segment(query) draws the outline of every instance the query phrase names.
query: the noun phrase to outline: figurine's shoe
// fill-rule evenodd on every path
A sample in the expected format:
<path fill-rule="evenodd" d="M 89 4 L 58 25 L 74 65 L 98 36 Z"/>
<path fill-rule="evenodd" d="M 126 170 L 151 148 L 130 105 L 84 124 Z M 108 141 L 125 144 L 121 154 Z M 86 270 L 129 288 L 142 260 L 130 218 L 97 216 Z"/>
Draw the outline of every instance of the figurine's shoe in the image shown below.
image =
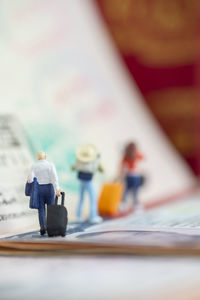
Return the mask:
<path fill-rule="evenodd" d="M 95 217 L 90 219 L 89 222 L 93 224 L 95 224 L 103 222 L 103 218 L 99 217 L 101 216 L 97 216 Z"/>
<path fill-rule="evenodd" d="M 40 231 L 40 235 L 44 235 L 46 233 L 46 229 L 45 228 L 41 228 Z"/>

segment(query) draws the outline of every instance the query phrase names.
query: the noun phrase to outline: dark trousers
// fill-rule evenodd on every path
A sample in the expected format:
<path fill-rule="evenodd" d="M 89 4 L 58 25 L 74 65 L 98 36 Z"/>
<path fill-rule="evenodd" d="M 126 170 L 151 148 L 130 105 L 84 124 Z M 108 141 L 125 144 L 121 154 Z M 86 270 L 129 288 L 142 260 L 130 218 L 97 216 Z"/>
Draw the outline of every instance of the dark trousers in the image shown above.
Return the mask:
<path fill-rule="evenodd" d="M 133 194 L 133 198 L 135 206 L 138 202 L 138 190 L 139 188 L 142 184 L 142 176 L 138 175 L 127 175 L 125 179 L 125 188 L 123 197 L 123 201 L 125 201 L 129 192 L 132 192 Z"/>
<path fill-rule="evenodd" d="M 39 204 L 38 214 L 39 218 L 40 228 L 45 229 L 46 227 L 46 217 L 45 204 L 49 205 L 53 205 L 55 200 L 55 195 L 54 188 L 52 184 L 39 184 L 38 190 Z"/>

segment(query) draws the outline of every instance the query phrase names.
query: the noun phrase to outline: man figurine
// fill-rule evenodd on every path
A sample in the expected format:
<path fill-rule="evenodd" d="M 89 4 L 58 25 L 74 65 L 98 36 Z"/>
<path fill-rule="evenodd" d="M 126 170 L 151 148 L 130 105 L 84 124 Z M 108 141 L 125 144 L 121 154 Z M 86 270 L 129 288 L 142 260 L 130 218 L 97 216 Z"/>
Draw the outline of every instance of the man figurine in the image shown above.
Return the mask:
<path fill-rule="evenodd" d="M 93 178 L 94 173 L 97 171 L 103 172 L 103 170 L 100 164 L 99 163 L 100 155 L 97 150 L 97 149 L 94 145 L 90 144 L 84 144 L 79 147 L 76 152 L 76 163 L 72 168 L 72 169 L 77 171 L 79 182 L 80 180 L 80 198 L 78 207 L 77 212 L 77 217 L 80 222 L 81 219 L 82 209 L 84 198 L 84 194 L 86 190 L 89 194 L 90 200 L 90 222 L 93 223 L 98 223 L 102 221 L 102 217 L 98 216 L 97 207 L 97 200 L 92 180 Z"/>
<path fill-rule="evenodd" d="M 43 235 L 46 233 L 46 219 L 45 204 L 50 205 L 54 205 L 55 195 L 60 196 L 60 189 L 58 183 L 58 178 L 54 164 L 51 163 L 46 160 L 46 154 L 44 151 L 40 151 L 38 152 L 37 153 L 37 157 L 38 161 L 32 166 L 31 171 L 28 177 L 28 182 L 33 182 L 33 179 L 36 178 L 38 183 L 38 193 L 39 207 L 38 212 L 40 227 L 40 234 Z"/>

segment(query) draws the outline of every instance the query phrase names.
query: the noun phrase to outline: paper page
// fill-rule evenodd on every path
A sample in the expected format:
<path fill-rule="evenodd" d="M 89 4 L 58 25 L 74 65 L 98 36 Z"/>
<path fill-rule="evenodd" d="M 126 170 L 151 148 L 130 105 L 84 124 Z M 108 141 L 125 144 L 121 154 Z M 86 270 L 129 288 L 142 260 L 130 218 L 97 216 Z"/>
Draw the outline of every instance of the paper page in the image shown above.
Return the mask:
<path fill-rule="evenodd" d="M 23 228 L 27 228 L 34 224 L 35 224 L 35 211 L 29 209 L 29 203 L 28 199 L 24 194 L 25 186 L 30 166 L 33 160 L 28 146 L 23 128 L 16 118 L 10 115 L 0 115 L 0 234 L 8 232 L 16 232 Z"/>

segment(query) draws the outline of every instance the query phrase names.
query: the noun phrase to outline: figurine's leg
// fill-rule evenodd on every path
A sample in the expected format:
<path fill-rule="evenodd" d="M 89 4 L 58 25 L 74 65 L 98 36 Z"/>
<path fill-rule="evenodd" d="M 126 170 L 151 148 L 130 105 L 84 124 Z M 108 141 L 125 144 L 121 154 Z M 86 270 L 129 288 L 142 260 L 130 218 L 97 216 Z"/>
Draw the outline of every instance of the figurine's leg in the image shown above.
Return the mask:
<path fill-rule="evenodd" d="M 133 190 L 133 197 L 134 205 L 135 207 L 138 203 L 138 187 L 134 187 Z"/>
<path fill-rule="evenodd" d="M 133 190 L 133 194 L 134 206 L 137 206 L 138 204 L 138 191 L 141 184 L 141 176 L 134 176 L 134 181 Z"/>
<path fill-rule="evenodd" d="M 46 217 L 46 212 L 45 203 L 48 207 L 50 205 L 54 205 L 55 203 L 55 193 L 54 188 L 52 184 L 46 184 L 48 185 L 43 185 L 44 191 L 45 200 L 44 203 L 45 201 L 44 207 L 45 223 L 45 229 L 46 227 L 46 222 L 47 224 Z"/>
<path fill-rule="evenodd" d="M 45 195 L 46 195 L 45 199 L 45 203 L 48 205 L 53 205 L 55 202 L 55 193 L 54 188 L 52 184 L 48 184 L 46 187 Z"/>
<path fill-rule="evenodd" d="M 93 184 L 92 180 L 88 182 L 87 186 L 90 198 L 90 218 L 93 219 L 97 217 L 98 216 L 97 207 L 97 200 L 96 195 Z"/>
<path fill-rule="evenodd" d="M 80 219 L 81 219 L 82 208 L 83 204 L 85 189 L 85 183 L 82 181 L 80 181 L 80 196 L 77 212 L 77 218 Z"/>
<path fill-rule="evenodd" d="M 125 204 L 128 194 L 129 190 L 126 184 L 125 186 L 122 200 Z"/>
<path fill-rule="evenodd" d="M 39 196 L 39 207 L 38 212 L 40 227 L 41 229 L 45 229 L 46 227 L 46 223 L 45 208 L 45 202 L 43 197 Z"/>
<path fill-rule="evenodd" d="M 130 189 L 130 178 L 127 176 L 125 179 L 125 186 L 123 195 L 122 202 L 125 203 Z"/>
<path fill-rule="evenodd" d="M 96 224 L 101 222 L 103 221 L 102 216 L 101 218 L 98 214 L 97 205 L 97 199 L 93 184 L 92 180 L 90 181 L 89 181 L 87 185 L 87 189 L 89 193 L 90 199 L 90 223 Z"/>

